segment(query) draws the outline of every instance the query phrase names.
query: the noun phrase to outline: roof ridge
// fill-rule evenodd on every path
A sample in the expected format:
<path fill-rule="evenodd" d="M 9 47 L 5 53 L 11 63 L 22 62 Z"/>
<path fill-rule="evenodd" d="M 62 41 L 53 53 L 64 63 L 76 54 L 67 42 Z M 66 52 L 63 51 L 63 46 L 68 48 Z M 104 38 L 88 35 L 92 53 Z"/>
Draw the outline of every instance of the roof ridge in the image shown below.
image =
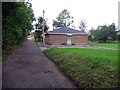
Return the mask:
<path fill-rule="evenodd" d="M 73 33 L 84 34 L 88 34 L 84 32 L 82 32 L 73 28 L 67 27 L 59 27 L 61 28 L 53 29 L 55 30 L 48 32 L 51 33 L 71 33 L 69 34 Z"/>

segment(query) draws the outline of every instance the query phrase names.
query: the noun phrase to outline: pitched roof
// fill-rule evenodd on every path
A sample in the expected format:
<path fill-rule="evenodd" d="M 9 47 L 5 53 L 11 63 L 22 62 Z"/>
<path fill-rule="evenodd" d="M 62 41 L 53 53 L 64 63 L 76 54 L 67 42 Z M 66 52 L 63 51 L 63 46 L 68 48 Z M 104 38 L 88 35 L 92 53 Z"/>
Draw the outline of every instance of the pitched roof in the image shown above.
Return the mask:
<path fill-rule="evenodd" d="M 49 31 L 48 34 L 86 34 L 88 33 L 82 32 L 80 31 L 72 28 L 66 27 L 61 27 L 59 28 L 52 30 L 54 31 Z"/>

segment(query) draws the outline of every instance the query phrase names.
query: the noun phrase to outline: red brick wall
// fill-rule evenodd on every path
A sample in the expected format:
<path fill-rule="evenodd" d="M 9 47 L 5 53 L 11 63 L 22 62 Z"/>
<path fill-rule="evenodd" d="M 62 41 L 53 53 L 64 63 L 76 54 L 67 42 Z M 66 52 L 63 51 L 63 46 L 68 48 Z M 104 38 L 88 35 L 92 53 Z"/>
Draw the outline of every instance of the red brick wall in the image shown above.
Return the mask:
<path fill-rule="evenodd" d="M 49 44 L 49 35 L 47 35 L 49 34 L 45 35 L 45 43 L 48 44 Z"/>
<path fill-rule="evenodd" d="M 72 44 L 84 46 L 88 44 L 88 36 L 86 35 L 73 35 L 72 38 Z"/>
<path fill-rule="evenodd" d="M 67 44 L 67 36 L 65 35 L 58 35 L 54 34 L 56 35 L 52 34 L 54 35 L 46 35 L 45 42 L 46 44 L 55 45 L 60 45 Z M 72 38 L 72 44 L 76 45 L 85 46 L 88 44 L 88 36 L 86 35 L 73 35 Z"/>
<path fill-rule="evenodd" d="M 46 44 L 56 45 L 60 45 L 65 44 L 67 43 L 66 36 L 67 35 L 58 35 L 55 34 L 51 35 L 46 35 L 46 36 L 45 40 Z"/>

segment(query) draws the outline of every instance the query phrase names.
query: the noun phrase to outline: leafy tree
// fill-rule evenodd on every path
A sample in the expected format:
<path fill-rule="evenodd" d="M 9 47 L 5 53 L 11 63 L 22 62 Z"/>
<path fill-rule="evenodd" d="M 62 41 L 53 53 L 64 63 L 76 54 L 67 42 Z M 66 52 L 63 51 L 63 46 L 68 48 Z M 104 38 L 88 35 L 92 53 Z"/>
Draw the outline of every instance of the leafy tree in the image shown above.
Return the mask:
<path fill-rule="evenodd" d="M 79 24 L 79 27 L 80 31 L 85 32 L 86 28 L 87 28 L 86 23 L 84 20 L 81 20 Z"/>
<path fill-rule="evenodd" d="M 29 31 L 32 29 L 32 23 L 34 19 L 34 14 L 32 8 L 31 10 L 31 6 L 30 3 L 24 2 L 3 2 L 2 5 L 2 33 L 3 37 L 2 44 L 3 52 L 6 51 L 10 51 L 15 45 L 19 45 L 20 44 L 26 39 L 28 32 Z"/>
<path fill-rule="evenodd" d="M 98 26 L 99 27 L 95 30 L 90 30 L 90 36 L 93 36 L 95 41 L 104 42 L 105 44 L 108 40 L 110 42 L 111 41 L 115 41 L 117 38 L 117 32 L 114 30 L 116 30 L 115 25 L 113 22 L 112 24 L 107 26 L 108 25 Z M 92 37 L 92 39 L 93 39 L 93 38 Z"/>
<path fill-rule="evenodd" d="M 48 33 L 47 32 L 49 28 L 49 27 L 46 22 L 48 21 L 45 21 L 46 20 L 41 17 L 38 18 L 38 23 L 35 24 L 36 29 L 35 34 L 35 40 L 37 41 L 42 40 L 43 28 L 43 24 L 44 26 L 44 32 Z M 44 24 L 43 23 L 44 20 Z"/>
<path fill-rule="evenodd" d="M 46 19 L 42 20 L 44 19 L 41 17 L 40 18 L 39 16 L 38 21 L 36 28 L 39 30 L 40 28 L 42 31 L 43 27 L 43 24 L 44 26 L 44 31 L 46 32 L 49 28 L 49 27 L 46 22 L 48 22 L 44 20 Z M 44 25 L 43 22 L 43 20 L 44 21 Z"/>
<path fill-rule="evenodd" d="M 71 16 L 70 15 L 69 11 L 66 9 L 64 9 L 58 16 L 54 21 L 53 19 L 53 27 L 58 28 L 56 27 L 60 27 L 69 26 L 74 27 L 73 23 L 74 21 L 73 22 L 73 17 Z"/>
<path fill-rule="evenodd" d="M 116 28 L 114 23 L 113 23 L 110 25 L 109 26 L 110 34 L 109 32 L 110 36 L 108 37 L 111 37 L 112 41 L 115 41 L 117 39 L 117 35 Z"/>
<path fill-rule="evenodd" d="M 89 32 L 90 36 L 89 34 L 88 38 L 90 41 L 94 41 L 95 40 L 94 37 L 95 30 L 96 29 L 92 28 L 91 29 Z"/>

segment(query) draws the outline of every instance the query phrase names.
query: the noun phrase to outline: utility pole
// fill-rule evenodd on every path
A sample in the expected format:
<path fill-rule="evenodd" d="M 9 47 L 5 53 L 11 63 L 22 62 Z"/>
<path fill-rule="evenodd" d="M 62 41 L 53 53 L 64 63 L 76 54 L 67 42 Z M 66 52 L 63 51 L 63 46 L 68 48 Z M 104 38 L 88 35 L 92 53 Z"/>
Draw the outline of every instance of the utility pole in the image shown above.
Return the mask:
<path fill-rule="evenodd" d="M 45 40 L 44 42 L 45 37 L 44 30 L 44 15 L 45 11 L 43 9 L 43 47 L 45 44 Z"/>

